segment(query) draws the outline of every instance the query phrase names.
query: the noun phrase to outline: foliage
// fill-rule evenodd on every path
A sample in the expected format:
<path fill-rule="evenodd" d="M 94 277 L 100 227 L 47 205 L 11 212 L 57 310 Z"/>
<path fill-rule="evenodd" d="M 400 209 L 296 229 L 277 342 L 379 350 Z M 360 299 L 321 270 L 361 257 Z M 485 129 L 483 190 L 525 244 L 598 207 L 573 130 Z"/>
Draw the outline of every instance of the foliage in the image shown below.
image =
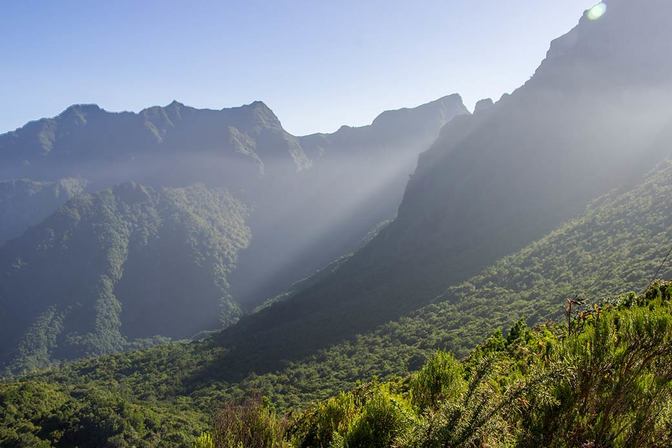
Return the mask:
<path fill-rule="evenodd" d="M 449 399 L 454 399 L 462 395 L 466 386 L 464 379 L 464 373 L 461 365 L 452 355 L 443 352 L 439 352 L 428 361 L 419 372 L 413 375 L 411 382 L 411 393 L 413 404 L 422 410 L 430 409 L 432 405 L 441 401 Z"/>
<path fill-rule="evenodd" d="M 135 184 L 126 184 L 94 194 L 83 194 L 68 202 L 44 222 L 0 248 L 0 367 L 14 373 L 45 367 L 52 362 L 119 351 L 147 342 L 156 335 L 178 338 L 188 337 L 205 328 L 219 328 L 219 324 L 229 325 L 238 319 L 242 310 L 229 294 L 228 275 L 235 265 L 238 251 L 248 245 L 249 231 L 245 223 L 247 210 L 230 195 L 198 185 L 186 188 L 155 190 Z"/>
<path fill-rule="evenodd" d="M 194 448 L 215 448 L 215 445 L 213 437 L 208 433 L 204 433 L 199 436 L 196 439 L 194 444 Z"/>
<path fill-rule="evenodd" d="M 597 305 L 590 311 L 575 315 L 569 328 L 562 324 L 547 324 L 531 329 L 518 321 L 505 338 L 497 334 L 479 346 L 462 363 L 440 351 L 419 371 L 408 378 L 382 383 L 376 381 L 312 406 L 301 412 L 288 414 L 284 419 L 255 407 L 225 407 L 226 422 L 234 422 L 235 433 L 258 426 L 257 421 L 262 414 L 263 428 L 280 428 L 276 431 L 252 431 L 270 437 L 264 442 L 244 445 L 216 442 L 217 447 L 247 446 L 262 447 L 396 447 L 450 448 L 486 446 L 493 447 L 666 447 L 671 443 L 672 367 L 672 282 L 658 282 L 642 296 L 632 294 L 617 301 Z M 290 422 L 286 430 L 278 424 L 285 419 Z M 237 422 L 252 422 L 246 426 Z"/>
<path fill-rule="evenodd" d="M 282 440 L 285 433 L 285 423 L 279 419 L 271 408 L 259 398 L 252 398 L 239 405 L 231 404 L 223 407 L 214 417 L 213 436 L 216 448 L 281 448 L 287 445 Z"/>
<path fill-rule="evenodd" d="M 305 358 L 272 368 L 250 351 L 248 361 L 230 357 L 231 349 L 213 338 L 191 343 L 170 343 L 142 350 L 82 360 L 28 376 L 23 381 L 47 382 L 56 390 L 67 395 L 71 388 L 85 386 L 114 394 L 141 407 L 159 407 L 180 415 L 192 411 L 201 422 L 207 422 L 211 411 L 223 402 L 244 400 L 251 391 L 269 398 L 279 410 L 302 409 L 309 404 L 357 387 L 360 382 L 377 376 L 384 380 L 420 369 L 437 350 L 449 352 L 459 359 L 471 355 L 461 367 L 467 376 L 472 374 L 486 354 L 513 352 L 506 364 L 495 363 L 498 369 L 525 373 L 537 356 L 548 362 L 558 354 L 557 336 L 549 326 L 532 331 L 526 326 L 562 316 L 562 304 L 565 298 L 579 294 L 588 304 L 647 283 L 669 247 L 672 225 L 672 169 L 668 165 L 653 173 L 645 182 L 629 191 L 612 194 L 596 202 L 586 214 L 519 252 L 499 262 L 468 281 L 450 288 L 432 304 L 375 330 L 325 349 Z M 328 414 L 342 411 L 348 418 L 327 420 L 315 426 L 314 440 L 326 440 L 335 431 L 343 433 L 354 418 L 346 396 L 343 407 L 335 402 Z M 488 391 L 503 387 L 487 378 L 479 386 L 480 396 L 493 398 L 487 408 L 492 410 L 502 403 Z M 406 399 L 421 413 L 417 398 L 415 403 L 408 383 Z M 551 403 L 556 399 L 548 392 L 539 395 L 540 403 Z M 448 410 L 443 408 L 443 414 L 431 411 L 439 423 Z M 471 405 L 458 401 L 450 405 L 463 409 Z M 500 334 L 500 328 L 514 327 L 505 335 Z M 667 266 L 660 271 L 665 276 L 672 274 Z M 525 340 L 526 344 L 511 344 L 518 339 Z M 543 425 L 537 419 L 525 424 Z M 579 311 L 592 311 L 580 306 Z"/>
<path fill-rule="evenodd" d="M 209 397 L 207 407 L 194 413 L 195 403 L 184 398 L 164 402 L 182 382 L 178 377 L 171 385 L 170 373 L 155 385 L 166 382 L 165 397 L 148 397 L 141 403 L 132 399 L 140 393 L 117 385 L 114 393 L 93 384 L 46 383 L 36 377 L 0 385 L 0 445 L 5 446 L 68 446 L 74 439 L 99 446 L 151 446 L 159 439 L 164 446 L 193 446 L 206 428 L 208 410 L 225 404 L 214 416 L 210 431 L 215 447 L 393 447 L 546 446 L 553 447 L 592 446 L 596 447 L 669 446 L 672 423 L 672 283 L 659 282 L 642 295 L 630 294 L 575 313 L 571 325 L 548 323 L 530 329 L 520 320 L 505 334 L 493 334 L 460 362 L 445 352 L 437 352 L 417 373 L 385 382 L 374 381 L 326 400 L 279 415 L 270 402 L 258 399 L 236 403 L 222 395 Z M 197 350 L 190 344 L 178 344 L 166 353 L 182 352 L 165 362 L 189 367 Z M 109 356 L 107 361 L 123 362 L 125 354 Z M 148 360 L 147 355 L 137 354 L 136 362 Z M 133 367 L 128 364 L 122 369 L 131 372 Z M 199 443 L 207 443 L 207 437 L 201 437 Z M 154 368 L 161 369 L 160 358 Z M 94 375 L 113 374 L 100 371 Z"/>
<path fill-rule="evenodd" d="M 130 402 L 107 391 L 86 386 L 69 388 L 67 392 L 47 383 L 22 381 L 11 385 L 0 386 L 0 445 L 4 447 L 24 447 L 43 446 L 66 447 L 77 446 L 152 447 L 162 444 L 170 446 L 189 446 L 194 442 L 195 436 L 205 429 L 204 422 L 191 411 L 174 412 L 180 408 L 157 405 L 141 405 Z"/>

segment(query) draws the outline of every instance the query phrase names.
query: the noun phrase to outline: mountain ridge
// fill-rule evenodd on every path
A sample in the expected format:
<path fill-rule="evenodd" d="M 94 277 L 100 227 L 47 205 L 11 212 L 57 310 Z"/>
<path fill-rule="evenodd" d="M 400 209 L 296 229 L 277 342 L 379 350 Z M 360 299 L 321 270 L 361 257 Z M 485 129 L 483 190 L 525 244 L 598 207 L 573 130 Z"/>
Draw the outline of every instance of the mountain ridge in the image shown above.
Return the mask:
<path fill-rule="evenodd" d="M 669 142 L 660 136 L 668 135 L 672 114 L 665 106 L 672 103 L 672 64 L 658 56 L 672 52 L 672 32 L 666 25 L 672 18 L 672 6 L 661 0 L 648 0 L 646 9 L 626 2 L 610 2 L 609 13 L 596 23 L 585 19 L 560 42 L 573 44 L 559 55 L 556 42 L 544 63 L 528 82 L 481 114 L 459 117 L 448 123 L 433 146 L 420 156 L 417 168 L 408 183 L 396 218 L 366 245 L 329 276 L 285 301 L 244 319 L 221 336 L 221 343 L 246 347 L 238 353 L 241 359 L 265 347 L 262 357 L 284 362 L 353 336 L 427 304 L 449 286 L 467 279 L 494 261 L 515 252 L 580 213 L 591 200 L 619 186 L 630 184 L 665 158 Z M 621 25 L 626 21 L 637 31 L 626 35 Z M 656 73 L 647 84 L 645 72 L 656 66 Z M 643 63 L 631 67 L 630 59 Z M 601 88 L 592 88 L 598 80 Z"/>
<path fill-rule="evenodd" d="M 0 321 L 15 329 L 5 335 L 0 362 L 15 371 L 88 354 L 98 354 L 133 347 L 155 337 L 189 337 L 199 332 L 217 329 L 214 323 L 219 312 L 212 305 L 220 299 L 225 305 L 220 323 L 230 325 L 246 312 L 355 247 L 379 222 L 392 216 L 406 178 L 395 173 L 410 169 L 416 153 L 429 144 L 444 121 L 465 110 L 458 95 L 420 107 L 419 118 L 390 132 L 369 126 L 356 131 L 357 137 L 349 147 L 347 137 L 327 144 L 327 157 L 301 170 L 290 148 L 305 156 L 299 139 L 286 133 L 274 113 L 261 101 L 224 111 L 199 110 L 174 102 L 164 107 L 149 107 L 137 113 L 110 113 L 95 105 L 73 105 L 54 118 L 30 123 L 17 133 L 0 136 L 0 162 L 28 147 L 29 162 L 22 157 L 11 162 L 41 179 L 76 173 L 78 189 L 69 196 L 55 195 L 45 204 L 35 202 L 34 212 L 19 216 L 20 208 L 5 208 L 15 224 L 0 251 L 2 280 Z M 204 208 L 193 213 L 186 204 L 211 201 L 214 191 L 227 191 L 227 205 L 219 208 L 213 199 L 214 221 L 231 224 L 231 229 L 215 227 L 218 236 L 186 230 L 213 227 L 202 219 L 209 214 Z M 24 185 L 26 190 L 66 184 L 70 181 L 9 181 L 6 186 Z M 208 320 L 195 309 L 172 313 L 189 293 L 206 311 Z M 165 243 L 163 222 L 176 215 L 175 241 Z M 106 322 L 99 330 L 78 330 L 74 312 L 84 325 Z M 362 163 L 340 163 L 355 146 Z M 209 154 L 227 134 L 224 155 Z M 11 276 L 15 266 L 38 282 Z M 178 272 L 174 254 L 185 256 L 184 272 Z M 196 260 L 188 250 L 197 245 L 206 252 Z M 221 239 L 228 242 L 219 255 L 211 253 Z M 169 191 L 195 191 L 187 200 Z M 35 167 L 54 170 L 51 176 L 40 176 Z M 63 241 L 77 242 L 75 247 L 54 248 Z M 172 255 L 161 255 L 164 245 L 173 244 Z M 185 281 L 168 288 L 163 284 L 184 277 Z M 8 352 L 20 345 L 16 363 Z M 170 212 L 167 206 L 172 201 L 183 205 Z M 90 265 L 78 266 L 76 260 L 90 260 Z M 402 114 L 413 117 L 415 109 L 407 109 Z M 68 263 L 57 263 L 59 256 L 71 259 Z M 21 146 L 21 140 L 34 142 L 34 146 Z M 390 169 L 387 164 L 393 152 L 396 156 Z M 83 331 L 85 342 L 74 342 Z M 7 188 L 8 201 L 16 196 Z M 23 313 L 28 321 L 13 318 Z M 47 285 L 39 291 L 34 283 Z M 141 133 L 121 132 L 127 128 Z M 161 310 L 152 314 L 151 305 Z M 211 256 L 223 260 L 202 260 Z"/>

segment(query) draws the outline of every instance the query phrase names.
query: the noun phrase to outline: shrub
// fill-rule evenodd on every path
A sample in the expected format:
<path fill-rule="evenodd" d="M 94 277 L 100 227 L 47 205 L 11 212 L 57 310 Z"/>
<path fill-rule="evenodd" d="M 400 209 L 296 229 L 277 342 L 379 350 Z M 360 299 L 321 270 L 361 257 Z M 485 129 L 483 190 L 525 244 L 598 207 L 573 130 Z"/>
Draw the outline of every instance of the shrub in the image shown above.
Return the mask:
<path fill-rule="evenodd" d="M 218 448 L 283 448 L 288 446 L 285 440 L 286 427 L 285 420 L 278 417 L 268 404 L 263 402 L 260 398 L 252 398 L 240 404 L 228 404 L 221 409 L 214 418 L 213 433 L 214 444 Z"/>
<path fill-rule="evenodd" d="M 460 362 L 455 359 L 452 355 L 444 352 L 437 352 L 425 365 L 421 370 L 412 376 L 411 381 L 411 395 L 413 404 L 422 410 L 430 408 L 444 401 L 449 401 L 454 402 L 459 399 L 466 390 L 467 384 L 464 378 L 464 370 Z"/>

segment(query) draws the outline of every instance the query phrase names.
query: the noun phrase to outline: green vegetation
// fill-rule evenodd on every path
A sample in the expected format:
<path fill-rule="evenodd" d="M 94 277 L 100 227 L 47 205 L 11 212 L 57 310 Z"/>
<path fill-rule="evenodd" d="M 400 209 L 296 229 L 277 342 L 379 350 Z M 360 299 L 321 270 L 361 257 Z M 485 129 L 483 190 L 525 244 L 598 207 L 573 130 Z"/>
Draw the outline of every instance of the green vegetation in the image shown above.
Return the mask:
<path fill-rule="evenodd" d="M 0 248 L 0 366 L 13 373 L 47 366 L 52 362 L 146 346 L 172 338 L 189 337 L 206 328 L 216 329 L 235 322 L 241 314 L 240 306 L 229 295 L 228 275 L 234 266 L 238 252 L 249 243 L 249 231 L 245 222 L 248 210 L 228 194 L 197 185 L 188 188 L 155 190 L 135 184 L 126 184 L 95 194 L 82 194 L 71 200 L 44 222 Z"/>
<path fill-rule="evenodd" d="M 575 30 L 554 42 L 543 64 L 524 86 L 471 116 L 451 120 L 431 149 L 422 155 L 395 219 L 352 255 L 338 260 L 244 318 L 230 291 L 252 308 L 354 245 L 372 224 L 387 218 L 406 181 L 396 170 L 415 157 L 405 142 L 419 142 L 401 123 L 411 123 L 408 110 L 382 116 L 370 127 L 297 138 L 286 133 L 273 113 L 261 102 L 233 110 L 197 110 L 175 103 L 134 113 L 109 114 L 95 106 L 73 106 L 54 119 L 42 120 L 0 137 L 0 175 L 60 178 L 86 171 L 105 186 L 134 178 L 156 185 L 188 185 L 197 180 L 238 192 L 253 209 L 254 245 L 238 260 L 238 252 L 249 244 L 248 209 L 230 195 L 201 186 L 178 189 L 150 189 L 134 183 L 75 197 L 40 224 L 0 248 L 0 368 L 30 374 L 0 382 L 0 446 L 153 446 L 215 448 L 364 447 L 666 447 L 672 445 L 672 284 L 650 282 L 651 275 L 672 276 L 669 265 L 657 269 L 672 240 L 672 163 L 663 163 L 633 188 L 635 177 L 670 156 L 670 62 L 659 56 L 670 49 L 669 6 L 658 0 L 655 8 L 614 0 L 600 23 L 583 20 Z M 411 127 L 427 138 L 462 102 L 457 98 L 425 108 Z M 235 323 L 217 334 L 191 342 L 164 342 Z M 594 198 L 614 188 L 621 188 L 592 203 L 581 216 L 568 222 Z M 243 272 L 235 282 L 230 277 L 235 265 Z M 649 285 L 644 294 L 622 293 Z M 563 304 L 573 304 L 562 318 Z"/>
<path fill-rule="evenodd" d="M 310 406 L 284 413 L 277 412 L 271 402 L 252 397 L 240 402 L 222 402 L 215 414 L 193 412 L 186 398 L 160 404 L 147 399 L 135 404 L 116 394 L 85 385 L 63 387 L 31 379 L 0 385 L 0 445 L 11 447 L 38 446 L 106 446 L 129 447 L 169 446 L 209 448 L 362 447 L 455 447 L 468 446 L 627 447 L 631 446 L 668 447 L 672 440 L 672 282 L 658 282 L 641 295 L 631 293 L 572 315 L 572 325 L 548 323 L 531 328 L 520 320 L 506 334 L 495 333 L 474 349 L 462 362 L 443 352 L 436 353 L 418 372 L 384 382 L 373 381 Z"/>
<path fill-rule="evenodd" d="M 531 329 L 521 320 L 505 335 L 496 333 L 474 349 L 462 363 L 445 352 L 436 353 L 417 373 L 385 383 L 373 382 L 309 407 L 305 411 L 278 416 L 262 402 L 248 402 L 241 406 L 226 405 L 216 418 L 212 430 L 214 447 L 327 447 L 332 448 L 475 447 L 669 447 L 672 441 L 672 282 L 651 286 L 644 295 L 629 294 L 612 303 L 597 304 L 589 311 L 573 315 L 570 327 L 560 324 L 545 324 Z"/>
<path fill-rule="evenodd" d="M 453 285 L 464 282 L 501 259 L 533 243 L 583 211 L 589 202 L 615 188 L 624 188 L 669 156 L 672 136 L 672 65 L 659 57 L 669 51 L 668 42 L 672 41 L 672 8 L 662 0 L 654 0 L 655 8 L 642 7 L 637 1 L 613 0 L 605 17 L 597 23 L 583 19 L 576 28 L 553 42 L 544 61 L 528 82 L 490 107 L 467 117 L 457 117 L 446 125 L 430 149 L 421 155 L 393 222 L 333 273 L 282 304 L 270 307 L 243 321 L 222 338 L 222 343 L 235 348 L 231 356 L 239 363 L 251 353 L 258 357 L 248 367 L 258 371 L 262 362 L 270 370 L 279 369 L 286 360 L 301 360 L 319 350 L 395 320 L 425 305 Z M 600 79 L 598 89 L 588 88 Z"/>
<path fill-rule="evenodd" d="M 4 447 L 39 447 L 62 446 L 100 447 L 104 446 L 123 447 L 188 446 L 192 444 L 196 436 L 206 429 L 204 420 L 192 411 L 177 404 L 170 406 L 142 405 L 130 403 L 111 392 L 84 386 L 69 388 L 65 391 L 52 385 L 35 381 L 2 386 L 0 390 L 0 444 Z"/>
<path fill-rule="evenodd" d="M 251 352 L 246 363 L 233 364 L 232 349 L 212 338 L 190 343 L 175 342 L 135 351 L 82 360 L 28 376 L 0 386 L 3 391 L 21 384 L 48 384 L 49 388 L 67 397 L 72 390 L 85 387 L 102 395 L 110 394 L 148 413 L 160 408 L 176 419 L 173 431 L 185 434 L 210 422 L 211 411 L 226 403 L 243 403 L 250 393 L 267 397 L 278 414 L 290 409 L 298 410 L 332 396 L 357 404 L 353 397 L 338 395 L 342 392 L 359 388 L 363 382 L 377 376 L 383 382 L 419 369 L 430 359 L 435 359 L 425 370 L 437 372 L 441 387 L 433 388 L 434 382 L 418 377 L 414 380 L 403 380 L 405 388 L 416 387 L 412 400 L 405 389 L 394 388 L 395 382 L 388 384 L 386 391 L 418 407 L 440 400 L 455 400 L 464 395 L 463 383 L 454 381 L 461 370 L 468 379 L 476 367 L 467 362 L 458 365 L 448 354 L 433 358 L 437 350 L 450 352 L 458 359 L 475 355 L 470 350 L 496 331 L 513 326 L 523 316 L 530 325 L 561 317 L 565 298 L 577 295 L 587 303 L 598 302 L 628 290 L 643 288 L 657 268 L 672 239 L 672 164 L 666 164 L 654 172 L 640 185 L 626 192 L 615 192 L 595 202 L 584 215 L 462 284 L 450 288 L 433 303 L 403 318 L 299 360 L 272 369 Z M 510 334 L 527 333 L 525 322 L 519 322 Z M 664 277 L 672 275 L 669 265 L 659 272 Z M 177 419 L 186 415 L 194 416 L 192 423 Z M 7 424 L 7 431 L 27 422 Z M 123 435 L 128 430 L 118 426 L 116 435 Z M 340 413 L 343 409 L 329 405 L 332 413 Z M 591 311 L 585 307 L 579 307 L 577 311 Z M 257 362 L 258 369 L 248 367 Z M 370 412 L 381 410 L 377 405 Z"/>
<path fill-rule="evenodd" d="M 268 350 L 290 360 L 297 347 L 291 346 L 281 352 L 274 341 L 258 335 L 254 338 L 227 339 L 226 334 L 220 340 L 225 347 L 237 347 L 223 356 L 217 373 L 222 377 L 236 379 L 237 370 L 256 372 L 259 376 L 245 378 L 246 386 L 260 388 L 266 395 L 277 397 L 282 406 L 290 406 L 353 387 L 357 381 L 376 376 L 386 377 L 418 368 L 435 350 L 442 349 L 462 357 L 492 331 L 508 327 L 524 315 L 532 324 L 561 315 L 565 297 L 605 297 L 644 287 L 656 269 L 672 238 L 672 163 L 665 163 L 649 174 L 641 184 L 625 192 L 615 192 L 595 201 L 583 215 L 513 255 L 505 258 L 467 281 L 449 288 L 431 304 L 368 332 L 287 364 L 265 356 Z M 660 275 L 672 275 L 671 267 L 667 265 Z M 290 319 L 285 330 L 292 332 Z M 344 328 L 350 321 L 339 321 Z M 300 351 L 302 341 L 295 340 Z"/>
<path fill-rule="evenodd" d="M 378 376 L 388 394 L 403 397 L 403 403 L 424 407 L 438 400 L 455 401 L 464 396 L 464 382 L 457 382 L 462 370 L 467 386 L 476 366 L 467 362 L 460 364 L 448 355 L 432 356 L 439 350 L 450 352 L 458 359 L 476 356 L 469 350 L 494 333 L 517 323 L 509 335 L 529 333 L 522 316 L 532 325 L 554 318 L 562 319 L 564 301 L 569 296 L 591 304 L 647 284 L 672 240 L 672 164 L 666 164 L 653 173 L 640 185 L 624 193 L 614 193 L 595 202 L 584 215 L 521 251 L 500 261 L 469 281 L 451 288 L 433 303 L 397 321 L 274 370 L 241 376 L 239 381 L 226 379 L 236 368 L 245 369 L 247 364 L 232 365 L 231 349 L 210 338 L 191 343 L 174 342 L 142 350 L 87 359 L 31 375 L 2 386 L 3 391 L 21 384 L 44 384 L 66 397 L 74 390 L 82 387 L 112 396 L 148 413 L 157 409 L 172 410 L 176 416 L 194 415 L 194 421 L 178 420 L 172 430 L 191 435 L 190 428 L 211 423 L 211 411 L 224 403 L 243 403 L 252 395 L 268 397 L 276 413 L 299 409 L 332 396 L 359 409 L 357 397 L 338 395 L 341 391 L 367 389 L 361 382 Z M 429 359 L 435 360 L 424 368 L 441 381 L 435 383 L 424 376 L 384 383 L 421 368 Z M 411 415 L 409 428 L 418 427 L 417 415 Z M 329 400 L 332 413 L 346 412 Z M 672 275 L 668 264 L 660 272 L 661 276 Z M 461 403 L 467 416 L 473 403 Z M 56 425 L 64 432 L 70 423 L 62 422 Z M 362 421 L 358 434 L 366 433 L 366 424 Z M 377 403 L 369 412 L 384 412 Z M 591 308 L 582 305 L 577 311 L 590 312 Z M 17 423 L 7 424 L 6 430 L 15 430 Z M 415 390 L 411 401 L 409 392 L 413 386 Z M 127 431 L 119 426 L 118 435 Z M 637 307 L 644 314 L 648 308 Z M 535 426 L 544 423 L 534 419 Z M 490 409 L 499 402 L 490 402 Z M 338 430 L 345 437 L 349 432 Z M 543 333 L 533 332 L 536 338 Z"/>
<path fill-rule="evenodd" d="M 73 105 L 55 117 L 31 122 L 13 132 L 0 135 L 0 243 L 19 238 L 0 252 L 0 372 L 16 373 L 46 366 L 52 362 L 151 345 L 169 338 L 188 338 L 201 331 L 220 329 L 216 317 L 226 326 L 263 303 L 355 247 L 375 224 L 393 216 L 418 153 L 429 145 L 441 127 L 455 115 L 467 112 L 458 94 L 416 108 L 384 113 L 370 127 L 343 128 L 336 133 L 296 138 L 285 131 L 274 113 L 261 102 L 223 110 L 196 109 L 174 102 L 165 107 L 153 107 L 137 112 L 110 113 L 94 105 Z M 86 184 L 88 192 L 57 211 L 67 200 L 81 192 Z M 127 182 L 148 186 L 134 193 Z M 190 294 L 197 299 L 190 305 L 185 303 Z M 206 186 L 176 189 L 198 183 Z"/>

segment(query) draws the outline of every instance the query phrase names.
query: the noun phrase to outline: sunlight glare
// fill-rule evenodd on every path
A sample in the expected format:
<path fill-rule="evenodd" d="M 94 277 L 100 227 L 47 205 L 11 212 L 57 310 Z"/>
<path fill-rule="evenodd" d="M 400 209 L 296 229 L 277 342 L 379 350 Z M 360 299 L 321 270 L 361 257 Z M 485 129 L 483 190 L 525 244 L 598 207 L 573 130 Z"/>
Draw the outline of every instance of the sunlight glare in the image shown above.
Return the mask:
<path fill-rule="evenodd" d="M 603 2 L 600 2 L 588 10 L 587 9 L 586 16 L 590 21 L 595 21 L 599 19 L 606 13 L 607 9 L 607 4 Z"/>

